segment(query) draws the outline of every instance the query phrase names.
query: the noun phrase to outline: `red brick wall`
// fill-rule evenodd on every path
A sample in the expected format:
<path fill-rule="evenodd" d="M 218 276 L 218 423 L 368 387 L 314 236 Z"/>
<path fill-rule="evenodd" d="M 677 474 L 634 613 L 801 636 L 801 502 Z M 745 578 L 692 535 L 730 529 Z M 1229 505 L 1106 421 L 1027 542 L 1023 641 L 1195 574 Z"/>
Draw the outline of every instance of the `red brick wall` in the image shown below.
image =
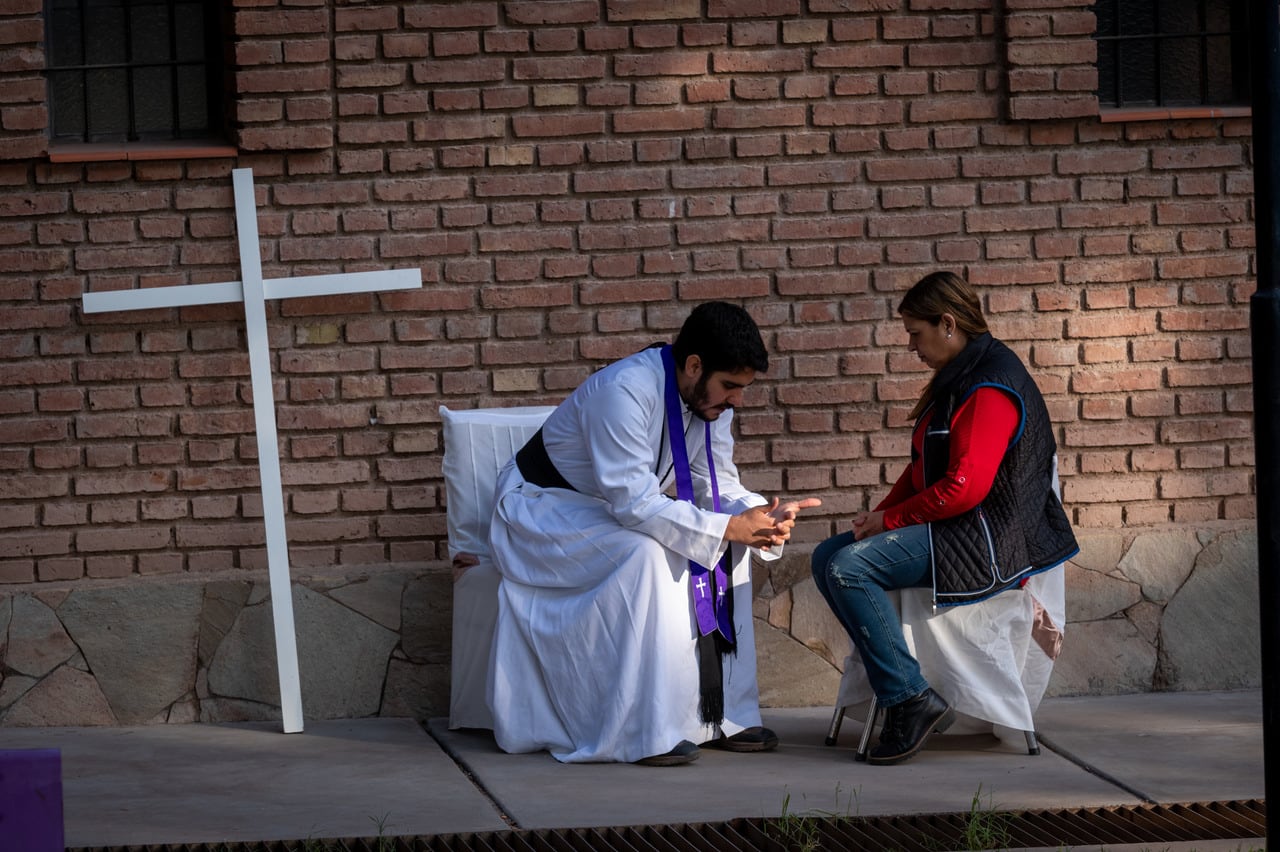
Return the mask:
<path fill-rule="evenodd" d="M 933 268 L 957 269 L 981 288 L 993 328 L 1031 362 L 1058 426 L 1066 504 L 1082 527 L 1202 522 L 1253 515 L 1248 303 L 1253 287 L 1249 120 L 1243 118 L 1101 123 L 1094 99 L 1092 16 L 1084 0 L 600 0 L 420 3 L 235 1 L 235 158 L 55 163 L 46 158 L 41 1 L 13 0 L 0 13 L 0 583 L 256 568 L 265 565 L 245 341 L 235 305 L 85 317 L 82 291 L 238 279 L 230 169 L 252 166 L 258 189 L 264 270 L 268 276 L 419 265 L 422 291 L 281 302 L 269 310 L 294 565 L 431 561 L 445 556 L 438 409 L 557 402 L 593 368 L 673 333 L 693 302 L 717 297 L 744 302 L 763 326 L 774 364 L 739 413 L 739 456 L 748 481 L 761 491 L 820 494 L 827 503 L 798 533 L 806 548 L 884 492 L 905 461 L 905 415 L 925 379 L 893 311 L 897 293 Z"/>

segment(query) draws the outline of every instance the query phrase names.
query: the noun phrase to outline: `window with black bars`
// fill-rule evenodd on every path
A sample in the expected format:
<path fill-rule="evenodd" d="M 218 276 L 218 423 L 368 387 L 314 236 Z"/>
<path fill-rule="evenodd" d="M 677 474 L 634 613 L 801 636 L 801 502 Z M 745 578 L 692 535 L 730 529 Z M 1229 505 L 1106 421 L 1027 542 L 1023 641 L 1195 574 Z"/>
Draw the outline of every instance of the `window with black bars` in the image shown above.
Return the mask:
<path fill-rule="evenodd" d="M 46 47 L 52 142 L 118 143 L 220 138 L 224 135 L 223 98 L 222 0 L 46 0 Z"/>
<path fill-rule="evenodd" d="M 1101 108 L 1244 106 L 1249 104 L 1248 52 L 1246 31 L 1247 15 L 1244 0 L 1097 0 L 1094 9 L 1097 20 L 1099 99 Z"/>

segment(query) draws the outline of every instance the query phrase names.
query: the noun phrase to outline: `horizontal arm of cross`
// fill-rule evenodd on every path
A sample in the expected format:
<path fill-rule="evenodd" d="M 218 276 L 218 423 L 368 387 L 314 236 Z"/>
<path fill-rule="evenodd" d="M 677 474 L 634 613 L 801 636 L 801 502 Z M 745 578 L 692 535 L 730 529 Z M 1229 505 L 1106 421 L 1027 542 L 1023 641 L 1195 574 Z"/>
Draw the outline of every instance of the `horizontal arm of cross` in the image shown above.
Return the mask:
<path fill-rule="evenodd" d="M 82 307 L 86 313 L 163 308 L 238 302 L 243 302 L 243 284 L 239 281 L 85 293 Z M 416 268 L 316 275 L 263 280 L 265 297 L 270 299 L 323 296 L 387 290 L 413 289 L 421 286 L 421 272 Z"/>

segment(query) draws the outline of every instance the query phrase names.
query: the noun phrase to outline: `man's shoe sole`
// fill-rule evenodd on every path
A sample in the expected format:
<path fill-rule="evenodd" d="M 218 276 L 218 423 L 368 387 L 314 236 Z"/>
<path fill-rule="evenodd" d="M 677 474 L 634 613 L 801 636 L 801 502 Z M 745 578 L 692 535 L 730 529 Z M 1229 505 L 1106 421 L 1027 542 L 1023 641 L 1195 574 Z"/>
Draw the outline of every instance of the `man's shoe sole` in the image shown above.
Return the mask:
<path fill-rule="evenodd" d="M 691 751 L 684 753 L 677 753 L 671 752 L 652 756 L 635 761 L 635 765 L 665 767 L 686 764 L 694 761 L 700 756 L 700 752 L 696 747 Z"/>
<path fill-rule="evenodd" d="M 893 765 L 904 762 L 915 756 L 923 747 L 932 734 L 945 732 L 955 721 L 955 712 L 949 705 L 944 712 L 933 722 L 928 733 L 924 736 L 909 750 L 899 754 L 877 758 L 873 755 L 868 755 L 867 762 L 872 765 Z"/>
<path fill-rule="evenodd" d="M 703 747 L 729 751 L 736 753 L 753 753 L 773 750 L 779 745 L 779 738 L 772 730 L 760 727 L 747 729 L 731 737 L 722 736 L 717 739 L 702 743 Z M 741 739 L 742 734 L 749 732 L 761 734 L 761 739 Z"/>
<path fill-rule="evenodd" d="M 779 741 L 776 736 L 769 739 L 760 741 L 734 741 L 730 738 L 726 738 L 716 743 L 713 747 L 736 753 L 754 753 L 774 750 L 778 745 Z"/>

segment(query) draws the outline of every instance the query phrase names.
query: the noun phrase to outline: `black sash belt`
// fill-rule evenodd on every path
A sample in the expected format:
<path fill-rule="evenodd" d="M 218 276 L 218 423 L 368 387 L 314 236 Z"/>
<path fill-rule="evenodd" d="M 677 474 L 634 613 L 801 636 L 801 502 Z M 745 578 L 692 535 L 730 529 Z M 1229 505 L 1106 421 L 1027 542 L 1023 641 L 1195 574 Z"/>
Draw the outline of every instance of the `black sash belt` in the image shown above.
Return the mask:
<path fill-rule="evenodd" d="M 547 488 L 553 487 L 576 491 L 574 487 L 561 475 L 550 459 L 545 446 L 541 429 L 539 429 L 516 454 L 516 463 L 524 479 L 540 487 Z"/>

